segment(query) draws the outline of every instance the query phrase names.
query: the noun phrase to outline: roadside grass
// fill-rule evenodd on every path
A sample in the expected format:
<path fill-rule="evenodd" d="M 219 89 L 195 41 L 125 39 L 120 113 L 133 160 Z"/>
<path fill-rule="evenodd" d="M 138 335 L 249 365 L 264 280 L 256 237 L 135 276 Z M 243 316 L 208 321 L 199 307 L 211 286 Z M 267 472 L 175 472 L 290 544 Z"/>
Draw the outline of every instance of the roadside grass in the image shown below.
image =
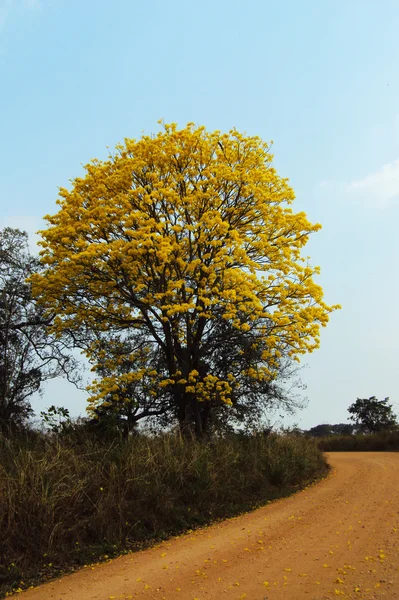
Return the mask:
<path fill-rule="evenodd" d="M 399 431 L 382 431 L 374 434 L 360 434 L 344 436 L 330 436 L 322 438 L 316 438 L 318 447 L 324 452 L 333 451 L 399 451 Z"/>
<path fill-rule="evenodd" d="M 0 439 L 0 597 L 53 578 L 58 575 L 123 553 L 140 549 L 166 538 L 203 525 L 241 513 L 293 492 L 326 475 L 329 466 L 314 440 L 286 435 L 229 436 L 202 443 L 170 434 L 152 437 L 138 436 L 126 441 L 100 442 L 87 436 L 81 438 L 39 434 Z"/>

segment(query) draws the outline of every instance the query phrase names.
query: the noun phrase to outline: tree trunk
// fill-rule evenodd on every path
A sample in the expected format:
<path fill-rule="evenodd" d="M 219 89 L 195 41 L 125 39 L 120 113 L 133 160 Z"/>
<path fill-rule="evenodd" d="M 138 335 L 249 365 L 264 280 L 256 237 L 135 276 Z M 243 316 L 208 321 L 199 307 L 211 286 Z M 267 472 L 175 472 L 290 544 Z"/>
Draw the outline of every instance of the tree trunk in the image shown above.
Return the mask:
<path fill-rule="evenodd" d="M 207 402 L 203 402 L 202 405 L 201 409 L 202 427 L 204 437 L 210 438 L 211 427 L 212 409 L 211 402 L 209 401 Z"/>
<path fill-rule="evenodd" d="M 194 397 L 192 401 L 194 421 L 195 433 L 197 440 L 202 439 L 204 434 L 202 416 L 198 400 L 197 401 Z"/>
<path fill-rule="evenodd" d="M 204 402 L 199 402 L 193 394 L 183 394 L 181 397 L 178 410 L 178 418 L 180 431 L 183 436 L 191 438 L 194 437 L 198 440 L 204 439 L 207 435 L 209 430 L 210 416 L 210 406 Z"/>

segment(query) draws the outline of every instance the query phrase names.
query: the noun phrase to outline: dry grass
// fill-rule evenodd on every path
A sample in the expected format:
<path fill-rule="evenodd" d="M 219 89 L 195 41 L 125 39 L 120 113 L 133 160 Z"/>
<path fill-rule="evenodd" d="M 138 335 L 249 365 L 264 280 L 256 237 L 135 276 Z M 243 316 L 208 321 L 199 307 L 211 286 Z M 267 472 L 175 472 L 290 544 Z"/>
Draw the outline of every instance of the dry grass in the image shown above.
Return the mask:
<path fill-rule="evenodd" d="M 245 511 L 273 499 L 286 495 L 326 473 L 327 465 L 320 451 L 312 440 L 282 435 L 244 437 L 234 436 L 205 443 L 184 440 L 177 436 L 137 437 L 127 441 L 99 442 L 87 437 L 81 439 L 38 435 L 10 439 L 0 438 L 0 596 L 11 590 L 53 577 L 59 573 L 127 551 L 133 550 L 176 533 Z"/>

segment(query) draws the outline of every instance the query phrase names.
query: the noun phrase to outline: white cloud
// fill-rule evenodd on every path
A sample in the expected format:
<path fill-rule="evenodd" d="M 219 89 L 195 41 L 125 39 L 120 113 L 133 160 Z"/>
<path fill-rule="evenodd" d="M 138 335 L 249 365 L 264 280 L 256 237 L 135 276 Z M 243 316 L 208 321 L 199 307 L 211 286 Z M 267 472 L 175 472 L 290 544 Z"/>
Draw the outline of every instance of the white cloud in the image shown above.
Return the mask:
<path fill-rule="evenodd" d="M 340 200 L 345 203 L 350 202 L 361 206 L 365 209 L 373 210 L 378 209 L 385 209 L 395 204 L 399 204 L 399 159 L 397 159 L 382 166 L 382 167 L 360 179 L 349 181 L 322 181 L 315 189 L 315 194 L 319 195 L 321 191 L 325 197 L 334 197 L 336 202 Z"/>
<path fill-rule="evenodd" d="M 399 159 L 382 166 L 379 170 L 374 172 L 359 180 L 355 180 L 347 184 L 347 190 L 356 194 L 361 194 L 367 200 L 372 201 L 378 207 L 383 208 L 388 206 L 399 200 Z"/>

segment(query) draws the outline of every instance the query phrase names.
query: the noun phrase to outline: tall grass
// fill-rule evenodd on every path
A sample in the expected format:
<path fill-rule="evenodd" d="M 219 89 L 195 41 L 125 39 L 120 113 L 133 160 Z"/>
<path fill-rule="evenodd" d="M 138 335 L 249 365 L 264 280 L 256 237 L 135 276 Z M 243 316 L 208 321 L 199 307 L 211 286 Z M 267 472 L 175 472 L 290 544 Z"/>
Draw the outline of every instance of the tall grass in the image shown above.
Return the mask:
<path fill-rule="evenodd" d="M 53 576 L 58 572 L 128 550 L 140 548 L 146 543 L 222 518 L 230 516 L 289 493 L 326 473 L 327 465 L 314 441 L 296 437 L 271 435 L 244 437 L 234 436 L 205 443 L 185 440 L 173 435 L 161 435 L 153 438 L 139 437 L 126 441 L 100 442 L 87 438 L 80 440 L 39 435 L 33 438 L 0 439 L 0 596 L 11 589 Z"/>
<path fill-rule="evenodd" d="M 322 451 L 399 451 L 399 431 L 382 431 L 374 434 L 362 434 L 343 436 L 335 435 L 317 439 L 317 444 Z"/>

